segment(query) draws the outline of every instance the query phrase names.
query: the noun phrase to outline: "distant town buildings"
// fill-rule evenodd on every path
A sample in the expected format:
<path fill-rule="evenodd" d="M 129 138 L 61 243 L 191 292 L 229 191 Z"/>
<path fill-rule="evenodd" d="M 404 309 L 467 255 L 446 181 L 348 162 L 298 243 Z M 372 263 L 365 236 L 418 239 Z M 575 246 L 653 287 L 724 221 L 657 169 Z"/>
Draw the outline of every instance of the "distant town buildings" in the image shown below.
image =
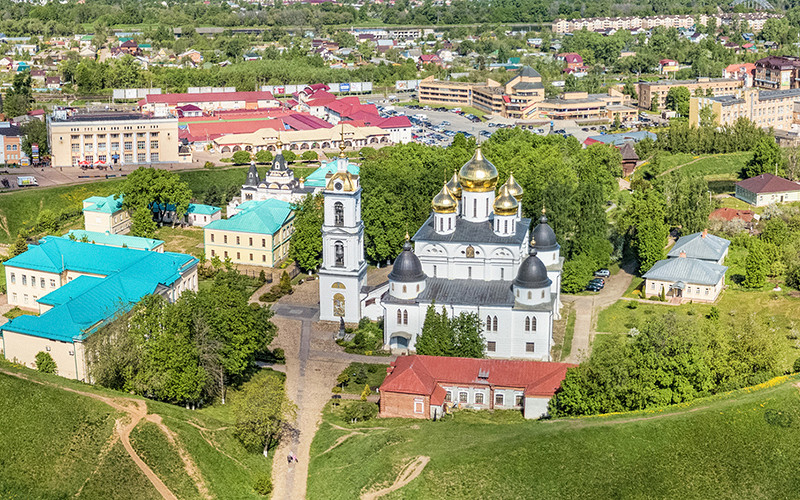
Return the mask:
<path fill-rule="evenodd" d="M 776 90 L 783 90 L 792 89 L 800 87 L 800 58 L 789 56 L 770 56 L 758 60 L 755 64 L 755 70 L 754 85 L 763 89 Z"/>
<path fill-rule="evenodd" d="M 658 109 L 663 110 L 666 106 L 666 96 L 671 88 L 682 86 L 688 88 L 693 96 L 699 91 L 706 95 L 710 94 L 714 96 L 727 95 L 733 94 L 739 89 L 743 87 L 743 81 L 738 79 L 714 78 L 708 78 L 703 77 L 691 80 L 663 80 L 655 82 L 642 82 L 637 85 L 638 89 L 638 104 L 641 109 L 652 109 L 652 105 L 653 101 L 657 101 Z"/>
<path fill-rule="evenodd" d="M 691 97 L 690 104 L 689 124 L 698 125 L 701 121 L 701 111 L 705 108 L 710 108 L 712 122 L 719 126 L 732 125 L 740 118 L 747 118 L 759 127 L 766 128 L 770 127 L 781 130 L 789 130 L 796 123 L 794 110 L 796 101 L 800 98 L 800 88 L 781 90 L 767 91 L 754 88 L 738 90 L 735 94 L 715 97 Z"/>
<path fill-rule="evenodd" d="M 140 110 L 145 113 L 151 113 L 155 116 L 162 116 L 177 114 L 177 108 L 191 105 L 205 112 L 225 110 L 250 109 L 269 109 L 281 107 L 281 103 L 275 98 L 271 92 L 251 91 L 246 92 L 219 92 L 197 93 L 163 94 L 150 94 L 138 102 Z"/>
<path fill-rule="evenodd" d="M 761 12 L 754 13 L 723 13 L 712 15 L 701 14 L 697 15 L 665 15 L 641 17 L 636 16 L 618 17 L 579 18 L 570 20 L 562 19 L 557 19 L 551 23 L 551 32 L 561 34 L 584 30 L 599 32 L 603 31 L 634 30 L 648 30 L 658 27 L 691 29 L 697 24 L 705 26 L 713 19 L 717 26 L 728 25 L 742 21 L 746 22 L 750 31 L 758 32 L 762 30 L 767 19 L 782 17 L 778 14 Z"/>

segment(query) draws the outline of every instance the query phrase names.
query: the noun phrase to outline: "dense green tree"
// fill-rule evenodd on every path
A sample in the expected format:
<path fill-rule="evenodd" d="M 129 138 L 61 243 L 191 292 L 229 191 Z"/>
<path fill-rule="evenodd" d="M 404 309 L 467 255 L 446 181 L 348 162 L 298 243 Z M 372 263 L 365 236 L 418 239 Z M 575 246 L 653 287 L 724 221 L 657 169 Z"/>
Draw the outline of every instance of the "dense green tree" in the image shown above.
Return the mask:
<path fill-rule="evenodd" d="M 677 86 L 669 89 L 666 98 L 666 107 L 669 109 L 674 111 L 680 115 L 685 117 L 689 115 L 689 106 L 691 94 L 688 88 L 683 86 Z"/>
<path fill-rule="evenodd" d="M 233 407 L 235 422 L 234 434 L 247 449 L 254 451 L 263 451 L 264 454 L 279 441 L 284 423 L 292 421 L 296 414 L 296 407 L 286 395 L 283 378 L 268 372 L 263 371 L 256 374 L 247 382 L 243 384 L 241 389 L 233 400 Z"/>
<path fill-rule="evenodd" d="M 323 198 L 321 194 L 316 195 L 308 194 L 300 204 L 295 207 L 294 231 L 290 244 L 290 256 L 300 268 L 307 272 L 315 271 L 322 263 L 322 240 L 320 236 L 324 217 L 323 210 Z"/>
<path fill-rule="evenodd" d="M 21 131 L 25 136 L 22 142 L 22 148 L 24 152 L 32 158 L 32 145 L 36 143 L 39 147 L 39 153 L 40 157 L 49 154 L 49 148 L 47 126 L 42 120 L 31 120 L 21 127 Z"/>
<path fill-rule="evenodd" d="M 763 243 L 757 239 L 753 239 L 749 242 L 747 258 L 745 264 L 745 277 L 742 285 L 747 288 L 762 288 L 766 282 L 766 276 L 767 272 L 766 259 Z"/>
<path fill-rule="evenodd" d="M 755 145 L 753 149 L 753 155 L 743 168 L 742 174 L 742 178 L 750 178 L 765 173 L 770 173 L 781 176 L 783 175 L 785 160 L 778 145 L 772 137 L 762 137 Z"/>
<path fill-rule="evenodd" d="M 434 305 L 429 305 L 422 330 L 417 339 L 415 349 L 418 354 L 426 355 L 467 357 L 480 358 L 484 356 L 485 350 L 484 339 L 482 335 L 483 328 L 481 319 L 475 313 L 462 313 L 452 318 L 448 318 L 446 311 L 443 307 L 441 314 L 436 312 Z"/>
<path fill-rule="evenodd" d="M 236 165 L 243 165 L 249 163 L 251 160 L 251 156 L 249 152 L 242 150 L 235 152 L 232 156 L 233 163 Z"/>
<path fill-rule="evenodd" d="M 150 209 L 146 207 L 138 207 L 133 212 L 131 226 L 131 234 L 135 236 L 147 238 L 154 238 L 157 230 L 157 224 L 153 219 L 153 215 Z"/>
<path fill-rule="evenodd" d="M 255 158 L 258 163 L 265 164 L 271 163 L 273 160 L 273 156 L 271 152 L 265 149 L 262 149 L 255 154 Z"/>
<path fill-rule="evenodd" d="M 681 233 L 685 235 L 700 231 L 706 227 L 709 215 L 714 207 L 707 181 L 701 176 L 691 176 L 679 172 L 669 176 L 663 181 L 663 188 L 667 211 L 667 223 L 673 227 L 681 228 Z"/>
<path fill-rule="evenodd" d="M 313 161 L 318 159 L 318 152 L 309 150 L 302 153 L 301 158 L 304 161 Z"/>
<path fill-rule="evenodd" d="M 638 259 L 640 272 L 643 273 L 650 269 L 657 261 L 665 258 L 665 248 L 667 243 L 668 227 L 665 221 L 665 202 L 662 195 L 654 189 L 646 189 L 634 192 L 632 208 L 629 217 L 629 222 L 633 231 L 632 243 Z"/>
<path fill-rule="evenodd" d="M 36 368 L 39 372 L 51 374 L 57 374 L 57 366 L 49 352 L 41 351 L 36 354 L 35 359 Z"/>
<path fill-rule="evenodd" d="M 158 213 L 158 219 L 163 220 L 167 209 L 170 205 L 175 207 L 175 220 L 181 219 L 186 212 L 192 195 L 187 183 L 180 178 L 177 173 L 159 169 L 141 167 L 129 174 L 122 188 L 123 202 L 123 207 L 133 213 L 141 207 L 151 209 L 154 213 Z"/>
<path fill-rule="evenodd" d="M 27 234 L 28 233 L 20 232 L 17 236 L 12 244 L 9 248 L 8 253 L 9 257 L 14 257 L 28 251 Z"/>

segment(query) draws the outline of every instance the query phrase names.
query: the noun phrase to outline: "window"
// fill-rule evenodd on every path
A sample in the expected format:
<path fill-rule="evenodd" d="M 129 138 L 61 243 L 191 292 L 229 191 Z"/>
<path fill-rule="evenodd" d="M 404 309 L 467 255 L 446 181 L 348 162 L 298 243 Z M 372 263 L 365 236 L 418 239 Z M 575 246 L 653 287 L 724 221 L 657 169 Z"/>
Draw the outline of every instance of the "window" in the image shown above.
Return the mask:
<path fill-rule="evenodd" d="M 504 268 L 501 268 L 500 271 L 500 279 L 503 280 L 504 280 Z"/>
<path fill-rule="evenodd" d="M 491 331 L 492 323 L 491 316 L 487 316 L 486 321 L 486 331 Z"/>
<path fill-rule="evenodd" d="M 133 145 L 132 141 L 125 141 L 124 144 L 124 149 L 127 150 L 131 150 L 133 149 Z"/>
<path fill-rule="evenodd" d="M 106 155 L 98 155 L 98 162 L 103 163 L 107 162 L 106 161 Z"/>
<path fill-rule="evenodd" d="M 56 286 L 56 282 L 55 279 L 51 279 L 50 282 L 50 287 L 53 288 Z"/>
<path fill-rule="evenodd" d="M 403 324 L 406 325 L 408 324 L 408 312 L 409 311 L 405 310 L 403 312 Z"/>
<path fill-rule="evenodd" d="M 496 393 L 495 396 L 495 405 L 498 406 L 503 406 L 504 404 L 504 394 L 500 393 Z"/>
<path fill-rule="evenodd" d="M 133 155 L 128 153 L 124 154 L 124 161 L 127 163 L 132 163 L 133 161 Z"/>
<path fill-rule="evenodd" d="M 213 248 L 211 251 L 211 256 L 214 257 L 215 255 L 215 251 Z"/>
<path fill-rule="evenodd" d="M 146 153 L 138 153 L 137 156 L 137 162 L 142 163 L 146 162 Z"/>
<path fill-rule="evenodd" d="M 467 403 L 468 401 L 468 393 L 463 391 L 459 392 L 459 402 L 462 403 Z"/>
<path fill-rule="evenodd" d="M 519 394 L 518 394 L 516 395 L 515 396 L 515 406 L 522 406 L 523 402 L 523 395 Z"/>
<path fill-rule="evenodd" d="M 12 296 L 14 302 L 18 301 L 17 300 L 17 293 L 13 293 Z"/>
<path fill-rule="evenodd" d="M 536 317 L 532 317 L 531 320 L 531 331 L 537 331 L 537 319 Z"/>
<path fill-rule="evenodd" d="M 75 144 L 75 143 L 71 145 L 71 151 L 74 153 L 76 153 L 80 151 L 80 144 Z"/>
<path fill-rule="evenodd" d="M 344 246 L 341 241 L 337 241 L 334 246 L 335 260 L 334 266 L 338 267 L 344 267 Z"/>
<path fill-rule="evenodd" d="M 535 352 L 535 347 L 534 343 L 530 342 L 526 343 L 526 352 L 532 353 Z"/>
<path fill-rule="evenodd" d="M 470 266 L 468 266 L 468 278 L 471 279 L 472 277 L 472 267 Z"/>
<path fill-rule="evenodd" d="M 159 146 L 159 142 L 157 141 L 151 141 L 151 148 L 153 149 L 157 149 Z"/>
<path fill-rule="evenodd" d="M 215 240 L 214 233 L 211 233 L 210 236 L 210 241 L 213 243 Z"/>
<path fill-rule="evenodd" d="M 249 239 L 249 246 L 253 246 L 253 239 L 251 236 Z"/>
<path fill-rule="evenodd" d="M 23 299 L 25 304 L 29 303 L 28 302 L 28 295 L 26 294 L 24 294 L 24 299 Z"/>
<path fill-rule="evenodd" d="M 493 331 L 497 331 L 498 329 L 498 320 L 497 316 L 494 316 L 493 319 Z"/>
<path fill-rule="evenodd" d="M 266 262 L 266 255 L 262 255 L 262 262 Z"/>
<path fill-rule="evenodd" d="M 445 400 L 447 402 L 452 402 L 452 391 L 448 390 L 446 391 Z"/>
<path fill-rule="evenodd" d="M 414 413 L 420 414 L 423 413 L 424 409 L 424 402 L 423 400 L 415 399 L 414 404 Z"/>
<path fill-rule="evenodd" d="M 227 244 L 227 235 L 224 235 L 223 238 L 223 243 Z"/>
<path fill-rule="evenodd" d="M 115 150 L 119 150 L 119 145 L 121 144 L 117 141 L 111 143 L 111 149 L 117 151 Z"/>
<path fill-rule="evenodd" d="M 266 248 L 266 239 L 263 239 L 262 237 L 262 247 L 265 248 Z"/>
<path fill-rule="evenodd" d="M 474 400 L 475 404 L 480 404 L 480 405 L 484 404 L 484 394 L 480 392 L 476 392 L 474 396 Z"/>
<path fill-rule="evenodd" d="M 405 285 L 403 285 L 402 291 L 404 294 L 407 293 L 407 286 Z"/>
<path fill-rule="evenodd" d="M 236 244 L 239 245 L 240 243 L 240 237 L 238 236 L 236 236 Z"/>
<path fill-rule="evenodd" d="M 253 253 L 250 253 L 249 256 L 249 260 L 251 261 L 255 260 L 253 258 Z"/>
<path fill-rule="evenodd" d="M 158 162 L 159 160 L 159 154 L 158 152 L 154 152 L 152 153 L 151 154 L 151 162 Z"/>
<path fill-rule="evenodd" d="M 224 251 L 224 258 L 228 258 L 228 252 L 226 251 Z"/>
<path fill-rule="evenodd" d="M 526 317 L 525 322 L 525 331 L 530 331 L 531 322 L 531 318 L 530 317 Z"/>
<path fill-rule="evenodd" d="M 10 280 L 12 284 L 16 283 L 16 280 L 15 273 L 10 273 Z"/>
<path fill-rule="evenodd" d="M 533 292 L 529 291 L 528 290 L 527 297 L 529 300 L 532 299 L 532 293 Z"/>
<path fill-rule="evenodd" d="M 137 141 L 137 149 L 140 150 L 144 150 L 146 149 L 145 145 L 145 141 Z"/>
<path fill-rule="evenodd" d="M 40 288 L 44 289 L 45 287 L 45 278 L 41 277 L 43 278 L 40 278 Z"/>
<path fill-rule="evenodd" d="M 344 226 L 344 215 L 343 204 L 337 201 L 334 205 L 334 224 L 337 226 Z"/>
<path fill-rule="evenodd" d="M 473 200 L 473 218 L 477 218 L 477 200 Z"/>
<path fill-rule="evenodd" d="M 236 257 L 238 261 L 240 258 L 240 252 L 236 252 Z"/>
<path fill-rule="evenodd" d="M 27 285 L 27 279 L 26 275 L 23 274 L 22 277 L 22 286 Z"/>
<path fill-rule="evenodd" d="M 709 295 L 709 288 L 706 287 L 705 290 L 705 295 Z"/>
<path fill-rule="evenodd" d="M 487 343 L 487 351 L 490 352 L 496 352 L 496 342 L 494 341 L 490 341 L 488 342 Z"/>
<path fill-rule="evenodd" d="M 433 265 L 433 277 L 437 277 L 437 266 L 435 265 Z"/>

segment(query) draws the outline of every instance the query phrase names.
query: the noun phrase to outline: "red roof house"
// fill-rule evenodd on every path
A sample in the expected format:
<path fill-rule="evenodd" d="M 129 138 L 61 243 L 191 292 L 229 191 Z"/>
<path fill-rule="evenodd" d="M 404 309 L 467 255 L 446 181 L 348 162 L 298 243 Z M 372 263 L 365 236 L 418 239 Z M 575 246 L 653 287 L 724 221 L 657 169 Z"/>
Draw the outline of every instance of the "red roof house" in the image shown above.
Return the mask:
<path fill-rule="evenodd" d="M 526 418 L 539 418 L 546 415 L 548 402 L 559 387 L 569 368 L 576 366 L 572 364 L 537 361 L 482 359 L 412 355 L 398 357 L 387 370 L 387 376 L 380 388 L 380 413 L 381 417 L 430 418 L 436 419 L 453 406 L 474 409 L 502 409 L 521 410 Z"/>
<path fill-rule="evenodd" d="M 711 212 L 709 216 L 709 220 L 724 220 L 728 222 L 735 220 L 741 220 L 746 223 L 752 223 L 754 216 L 754 212 L 749 210 L 743 210 L 726 207 L 717 209 Z"/>
<path fill-rule="evenodd" d="M 581 56 L 577 53 L 558 53 L 555 60 L 564 61 L 567 63 L 567 69 L 573 70 L 582 66 L 583 66 L 583 60 Z"/>

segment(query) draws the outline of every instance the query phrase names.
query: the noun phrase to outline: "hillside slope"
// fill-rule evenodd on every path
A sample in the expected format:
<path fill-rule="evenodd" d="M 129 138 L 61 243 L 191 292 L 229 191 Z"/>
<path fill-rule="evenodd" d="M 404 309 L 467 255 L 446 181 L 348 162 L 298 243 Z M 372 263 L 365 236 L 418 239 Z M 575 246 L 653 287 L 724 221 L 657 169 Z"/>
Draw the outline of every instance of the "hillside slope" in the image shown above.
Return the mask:
<path fill-rule="evenodd" d="M 216 407 L 194 411 L 98 388 L 2 363 L 0 367 L 0 469 L 0 498 L 50 499 L 74 497 L 89 499 L 224 498 L 262 498 L 252 488 L 255 478 L 270 473 L 270 462 L 260 454 L 248 453 L 232 435 L 230 409 Z"/>
<path fill-rule="evenodd" d="M 377 498 L 366 494 L 395 484 L 399 487 L 379 498 L 385 499 L 492 498 L 795 498 L 800 490 L 797 445 L 800 440 L 800 394 L 796 376 L 776 379 L 757 388 L 751 388 L 668 409 L 617 415 L 525 423 L 517 414 L 464 412 L 439 422 L 386 419 L 353 426 L 344 423 L 328 410 L 313 444 L 308 489 L 309 499 Z"/>

